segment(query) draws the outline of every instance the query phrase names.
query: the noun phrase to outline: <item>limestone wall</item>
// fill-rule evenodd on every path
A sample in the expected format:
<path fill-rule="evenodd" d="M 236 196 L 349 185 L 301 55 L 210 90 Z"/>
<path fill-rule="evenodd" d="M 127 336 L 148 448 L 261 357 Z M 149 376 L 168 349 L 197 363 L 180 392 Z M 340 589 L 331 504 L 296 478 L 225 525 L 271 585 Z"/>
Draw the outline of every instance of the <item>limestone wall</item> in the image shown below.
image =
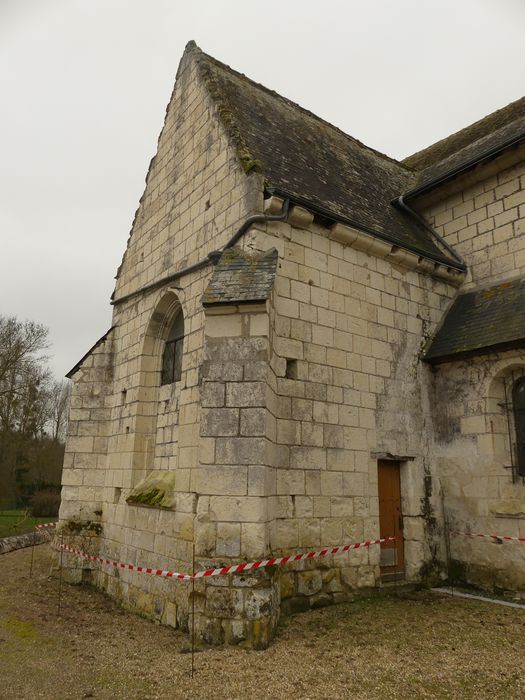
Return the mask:
<path fill-rule="evenodd" d="M 80 365 L 75 375 L 64 475 L 61 536 L 118 561 L 181 571 L 374 538 L 379 536 L 377 459 L 386 453 L 400 460 L 407 579 L 416 581 L 444 563 L 443 504 L 460 527 L 461 497 L 473 511 L 482 507 L 472 454 L 485 454 L 488 425 L 471 366 L 433 372 L 420 362 L 421 353 L 463 280 L 454 271 L 338 223 L 328 228 L 301 207 L 292 207 L 287 221 L 255 226 L 237 244 L 249 250 L 279 250 L 278 272 L 270 300 L 259 304 L 203 309 L 201 299 L 213 271 L 210 264 L 154 289 L 120 300 L 221 248 L 249 215 L 264 209 L 275 213 L 283 203 L 274 197 L 263 203 L 263 182 L 259 174 L 245 176 L 190 54 L 185 54 L 117 280 L 112 332 Z M 214 642 L 247 640 L 255 646 L 265 646 L 275 630 L 280 606 L 287 612 L 349 598 L 355 589 L 379 583 L 379 547 L 283 570 L 205 580 L 196 585 L 195 620 L 198 637 Z M 521 176 L 515 168 L 472 185 L 471 193 L 453 194 L 430 210 L 434 220 L 472 265 L 471 284 L 522 270 L 522 201 L 516 187 Z M 72 580 L 90 579 L 130 607 L 167 624 L 189 626 L 189 584 L 86 564 L 70 572 Z M 169 329 L 178 312 L 184 316 L 184 348 L 181 380 L 160 387 L 162 355 Z M 486 513 L 507 494 L 508 473 L 497 474 L 497 492 Z M 462 454 L 475 443 L 477 447 L 458 471 L 450 456 L 455 449 Z M 445 398 L 452 382 L 460 394 L 452 409 Z M 489 484 L 499 461 L 483 465 Z M 443 436 L 460 421 L 453 443 Z M 495 226 L 488 239 L 481 228 Z"/>
<path fill-rule="evenodd" d="M 521 349 L 503 353 L 440 365 L 433 369 L 430 400 L 433 405 L 432 417 L 435 440 L 432 450 L 443 488 L 445 511 L 451 528 L 464 531 L 525 537 L 525 481 L 512 471 L 511 465 L 515 462 L 513 452 L 515 439 L 511 401 L 511 387 L 516 378 L 525 375 L 525 354 Z M 525 547 L 517 543 L 454 537 L 451 542 L 452 575 L 460 580 L 490 588 L 525 590 Z"/>
<path fill-rule="evenodd" d="M 511 406 L 512 379 L 524 371 L 522 350 L 499 354 L 486 354 L 470 360 L 442 364 L 431 371 L 430 411 L 435 443 L 431 446 L 442 481 L 445 507 L 452 528 L 515 535 L 523 533 L 525 508 L 523 480 L 512 476 L 514 430 Z M 525 148 L 520 146 L 444 186 L 419 203 L 419 207 L 438 231 L 464 257 L 468 267 L 468 275 L 462 291 L 481 286 L 490 286 L 525 274 Z M 455 575 L 464 580 L 491 588 L 498 587 L 524 590 L 524 555 L 520 548 L 478 539 L 453 538 L 451 548 Z"/>
<path fill-rule="evenodd" d="M 454 285 L 413 268 L 424 263 L 416 258 L 411 269 L 398 263 L 393 246 L 370 238 L 348 245 L 333 239 L 341 230 L 324 228 L 303 212 L 294 211 L 287 223 L 269 224 L 265 232 L 252 232 L 253 244 L 262 250 L 275 246 L 279 252 L 279 267 L 271 308 L 271 344 L 268 409 L 275 424 L 275 479 L 269 500 L 270 546 L 273 553 L 352 542 L 378 536 L 377 454 L 386 452 L 415 458 L 402 466 L 403 513 L 405 517 L 405 545 L 408 579 L 419 578 L 426 563 L 434 557 L 443 559 L 442 540 L 431 513 L 440 514 L 439 481 L 432 494 L 433 463 L 428 457 L 424 405 L 420 390 L 426 371 L 419 363 L 420 348 L 436 326 L 455 291 Z M 295 598 L 307 597 L 310 604 L 320 604 L 347 594 L 353 587 L 374 585 L 378 580 L 379 548 L 358 551 L 318 566 L 319 573 L 286 574 L 282 597 L 291 599 L 290 607 L 305 605 Z"/>
<path fill-rule="evenodd" d="M 111 396 L 113 381 L 114 341 L 113 331 L 110 332 L 103 341 L 96 345 L 75 374 L 70 403 L 69 418 L 62 477 L 62 493 L 60 513 L 60 520 L 71 519 L 86 522 L 101 522 L 109 437 L 111 433 Z"/>
<path fill-rule="evenodd" d="M 489 286 L 509 278 L 525 274 L 525 147 L 520 147 L 488 165 L 481 165 L 471 173 L 438 190 L 432 197 L 433 201 L 422 201 L 418 206 L 440 234 L 463 256 L 469 269 L 466 288 L 474 286 Z"/>
<path fill-rule="evenodd" d="M 199 563 L 208 566 L 257 560 L 269 555 L 268 513 L 268 486 L 271 481 L 271 430 L 267 410 L 268 326 L 266 303 L 252 305 L 219 307 L 207 310 L 205 326 L 205 352 L 201 369 L 202 387 L 201 392 L 200 463 L 194 474 L 193 487 L 198 495 L 197 514 L 195 524 L 195 545 Z M 196 625 L 200 635 L 204 640 L 237 642 L 248 639 L 254 647 L 266 647 L 275 630 L 279 612 L 279 595 L 278 576 L 275 571 L 262 571 L 244 575 L 234 575 L 212 579 L 199 584 L 199 608 Z"/>
<path fill-rule="evenodd" d="M 120 561 L 187 571 L 191 569 L 194 522 L 199 504 L 195 491 L 198 465 L 211 463 L 206 440 L 200 438 L 201 404 L 201 368 L 204 352 L 204 315 L 200 300 L 211 273 L 211 265 L 184 276 L 172 286 L 138 295 L 119 305 L 121 297 L 206 256 L 208 252 L 221 247 L 247 217 L 262 207 L 262 185 L 259 175 L 245 175 L 216 115 L 216 108 L 202 84 L 193 60 L 187 54 L 182 62 L 159 142 L 116 283 L 111 355 L 106 352 L 107 375 L 94 372 L 99 352 L 89 355 L 74 376 L 71 428 L 68 442 L 61 518 L 88 524 L 95 510 L 102 529 L 99 552 Z M 188 587 L 171 581 L 94 567 L 92 580 L 131 607 L 171 624 L 188 625 Z M 162 350 L 171 320 L 180 308 L 184 316 L 185 330 L 182 379 L 174 384 L 159 387 Z M 126 503 L 131 490 L 149 474 L 168 474 L 170 506 L 166 508 Z M 89 411 L 104 409 L 103 439 Z M 84 468 L 76 473 L 72 467 L 83 464 Z M 101 397 L 99 402 L 83 396 Z"/>

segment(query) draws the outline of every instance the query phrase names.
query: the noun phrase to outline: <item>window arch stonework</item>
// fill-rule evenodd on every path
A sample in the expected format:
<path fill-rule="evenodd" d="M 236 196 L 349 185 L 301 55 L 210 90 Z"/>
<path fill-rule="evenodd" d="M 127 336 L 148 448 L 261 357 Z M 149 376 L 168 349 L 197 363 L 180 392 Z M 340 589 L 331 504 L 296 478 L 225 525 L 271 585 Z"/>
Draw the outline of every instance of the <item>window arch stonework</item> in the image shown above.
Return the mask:
<path fill-rule="evenodd" d="M 514 360 L 501 365 L 491 380 L 487 397 L 487 411 L 491 418 L 491 424 L 493 435 L 500 447 L 497 452 L 505 467 L 511 470 L 513 481 L 521 482 L 525 475 L 525 363 Z"/>
<path fill-rule="evenodd" d="M 162 373 L 165 348 L 178 318 L 184 319 L 181 301 L 175 293 L 169 291 L 161 296 L 156 304 L 148 322 L 143 339 L 138 383 L 137 422 L 133 452 L 133 479 L 134 485 L 155 469 L 165 469 L 168 461 L 172 464 L 177 461 L 178 398 L 182 384 L 182 362 L 180 381 L 170 384 L 162 385 Z M 163 458 L 163 445 L 165 441 L 162 433 L 164 429 L 159 421 L 159 413 L 164 413 L 167 409 L 171 415 L 171 452 L 167 459 Z"/>

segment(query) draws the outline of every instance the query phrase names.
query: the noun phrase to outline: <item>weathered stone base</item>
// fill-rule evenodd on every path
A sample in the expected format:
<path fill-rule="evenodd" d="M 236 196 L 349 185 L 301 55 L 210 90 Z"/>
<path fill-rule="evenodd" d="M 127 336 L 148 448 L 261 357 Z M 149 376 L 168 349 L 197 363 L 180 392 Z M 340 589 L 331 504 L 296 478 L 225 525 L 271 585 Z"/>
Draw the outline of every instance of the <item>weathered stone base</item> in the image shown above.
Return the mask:
<path fill-rule="evenodd" d="M 272 567 L 240 574 L 198 579 L 193 583 L 170 578 L 146 575 L 124 569 L 113 568 L 63 553 L 62 562 L 64 581 L 93 585 L 106 593 L 127 609 L 162 624 L 187 631 L 194 629 L 196 642 L 207 644 L 242 644 L 255 649 L 265 649 L 275 635 L 280 614 L 288 615 L 332 604 L 351 601 L 361 592 L 378 588 L 380 583 L 377 553 L 364 549 L 338 557 L 297 562 L 284 567 Z M 500 567 L 464 562 L 454 558 L 449 568 L 449 577 L 453 582 L 476 586 L 491 591 L 525 591 L 521 568 L 512 564 Z M 67 521 L 55 532 L 55 543 L 63 542 L 94 555 L 119 558 L 115 552 L 105 551 L 110 543 L 102 541 L 100 524 Z M 200 559 L 194 563 L 198 571 L 219 565 L 214 559 Z M 55 561 L 58 567 L 60 556 L 57 552 Z M 488 544 L 493 547 L 506 545 Z"/>
<path fill-rule="evenodd" d="M 279 575 L 275 569 L 266 569 L 247 574 L 223 576 L 203 581 L 195 581 L 195 631 L 197 639 L 209 644 L 232 644 L 243 643 L 255 649 L 265 649 L 275 634 L 280 610 Z"/>
<path fill-rule="evenodd" d="M 297 570 L 280 571 L 280 582 L 281 612 L 286 615 L 305 611 L 310 609 L 353 600 L 355 591 L 360 588 L 373 588 L 378 584 L 377 567 L 369 565 L 353 566 L 334 566 L 327 562 L 312 561 L 299 563 Z M 348 562 L 336 562 L 342 564 Z"/>
<path fill-rule="evenodd" d="M 93 585 L 120 603 L 124 608 L 162 624 L 188 631 L 192 629 L 192 615 L 194 610 L 195 620 L 195 638 L 198 643 L 211 644 L 242 644 L 255 649 L 265 649 L 275 635 L 280 614 L 286 615 L 339 602 L 351 601 L 357 588 L 375 586 L 377 579 L 377 567 L 368 564 L 345 566 L 346 561 L 330 562 L 311 561 L 299 562 L 286 569 L 271 567 L 243 574 L 235 574 L 198 580 L 193 583 L 169 578 L 150 576 L 123 569 L 114 569 L 74 556 L 62 554 L 63 579 L 70 583 Z M 104 556 L 101 539 L 93 529 L 82 530 L 76 523 L 72 529 L 67 524 L 55 534 L 57 544 L 61 541 L 94 555 Z M 198 569 L 210 567 L 218 563 L 208 560 L 195 562 Z M 55 566 L 59 564 L 57 552 Z"/>
<path fill-rule="evenodd" d="M 525 598 L 525 579 L 523 571 L 517 564 L 508 564 L 505 568 L 491 567 L 475 562 L 467 562 L 456 559 L 452 559 L 449 568 L 449 581 L 454 584 L 459 585 L 473 586 L 482 590 L 489 592 L 496 592 L 511 591 Z"/>

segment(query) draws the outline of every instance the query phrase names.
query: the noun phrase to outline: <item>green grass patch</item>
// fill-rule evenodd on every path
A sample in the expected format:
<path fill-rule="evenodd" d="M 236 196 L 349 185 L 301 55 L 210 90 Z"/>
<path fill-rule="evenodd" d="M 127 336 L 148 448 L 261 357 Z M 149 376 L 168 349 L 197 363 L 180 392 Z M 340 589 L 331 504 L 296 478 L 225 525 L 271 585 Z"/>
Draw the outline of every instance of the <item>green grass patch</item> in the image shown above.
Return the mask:
<path fill-rule="evenodd" d="M 38 635 L 33 625 L 29 622 L 16 617 L 11 617 L 3 623 L 4 628 L 20 639 L 28 639 L 32 640 L 37 638 Z"/>
<path fill-rule="evenodd" d="M 34 517 L 30 516 L 29 511 L 21 510 L 0 510 L 0 538 L 23 534 L 33 531 L 36 524 L 46 523 L 53 520 L 53 518 L 45 517 Z"/>

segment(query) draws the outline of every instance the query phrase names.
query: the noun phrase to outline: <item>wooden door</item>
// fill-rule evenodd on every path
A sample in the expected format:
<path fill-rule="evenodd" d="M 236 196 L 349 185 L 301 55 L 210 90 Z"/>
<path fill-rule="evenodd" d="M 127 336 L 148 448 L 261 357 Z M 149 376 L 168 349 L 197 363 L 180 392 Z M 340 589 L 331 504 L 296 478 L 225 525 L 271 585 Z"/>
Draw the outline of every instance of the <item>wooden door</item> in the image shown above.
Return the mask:
<path fill-rule="evenodd" d="M 404 572 L 404 556 L 403 527 L 401 507 L 400 462 L 380 460 L 378 464 L 378 484 L 379 504 L 380 538 L 395 536 L 397 540 L 381 544 L 380 572 L 383 579 L 391 577 L 399 578 Z"/>

